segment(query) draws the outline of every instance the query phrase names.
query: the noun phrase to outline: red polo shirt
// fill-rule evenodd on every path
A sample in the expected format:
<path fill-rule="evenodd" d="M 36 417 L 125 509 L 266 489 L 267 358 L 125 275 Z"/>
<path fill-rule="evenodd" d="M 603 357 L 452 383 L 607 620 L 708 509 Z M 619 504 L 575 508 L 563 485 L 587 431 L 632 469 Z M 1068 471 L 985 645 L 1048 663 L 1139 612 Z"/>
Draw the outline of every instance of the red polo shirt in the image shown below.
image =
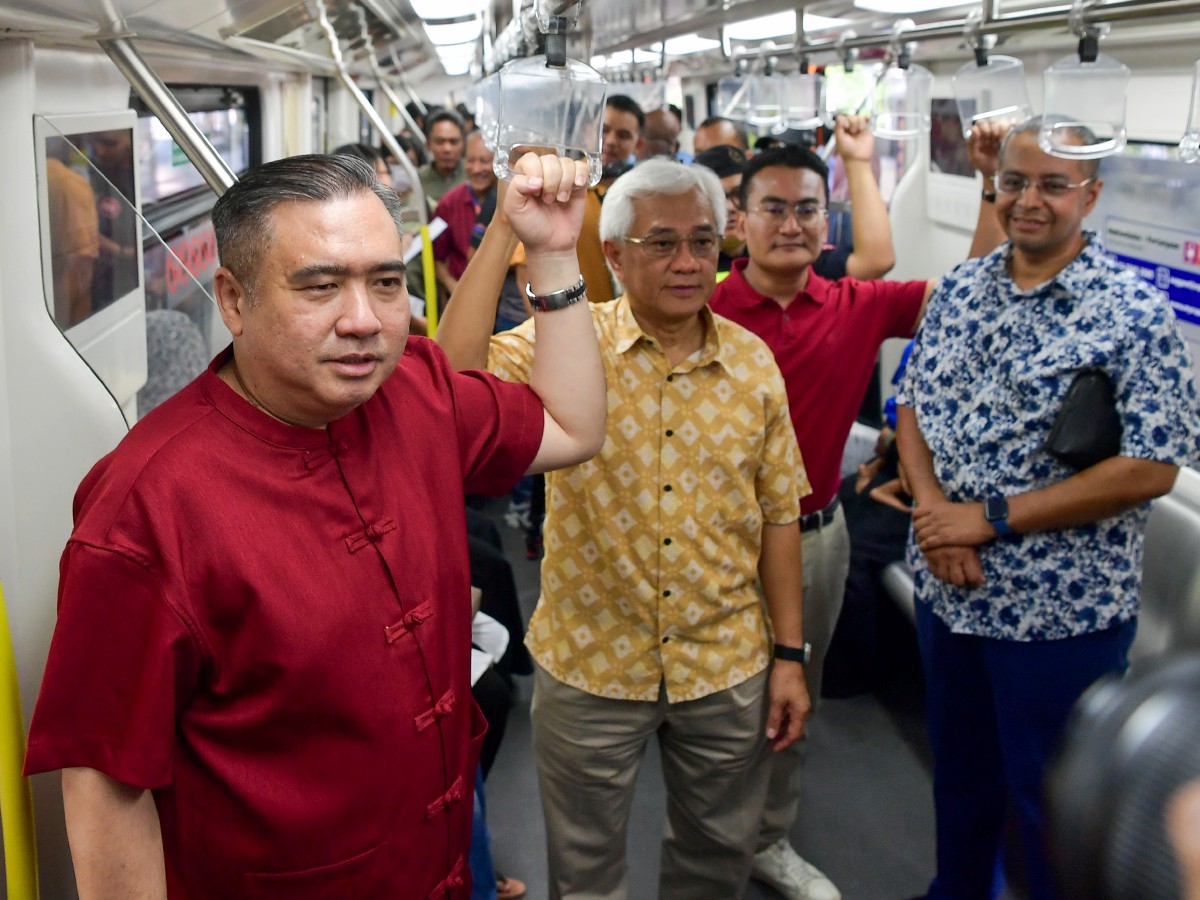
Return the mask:
<path fill-rule="evenodd" d="M 810 270 L 807 284 L 786 309 L 773 299 L 758 293 L 743 276 L 748 259 L 735 259 L 730 275 L 716 287 L 709 306 L 716 312 L 740 324 L 761 337 L 771 348 L 785 380 L 793 424 L 813 492 L 801 502 L 804 515 L 820 510 L 833 501 L 839 485 L 842 452 L 874 368 L 880 346 L 889 337 L 905 338 L 913 334 L 928 282 L 864 281 L 848 278 L 830 282 Z"/>

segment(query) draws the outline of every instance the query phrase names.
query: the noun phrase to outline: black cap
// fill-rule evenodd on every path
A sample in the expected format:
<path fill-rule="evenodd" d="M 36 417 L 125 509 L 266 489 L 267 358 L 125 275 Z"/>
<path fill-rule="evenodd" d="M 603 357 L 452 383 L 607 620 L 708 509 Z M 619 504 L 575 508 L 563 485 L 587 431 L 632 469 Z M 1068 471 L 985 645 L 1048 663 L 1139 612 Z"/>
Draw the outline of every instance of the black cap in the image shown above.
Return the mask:
<path fill-rule="evenodd" d="M 747 161 L 746 152 L 739 148 L 731 145 L 718 145 L 709 148 L 699 154 L 695 158 L 695 163 L 708 167 L 716 173 L 718 177 L 722 178 L 741 173 Z"/>

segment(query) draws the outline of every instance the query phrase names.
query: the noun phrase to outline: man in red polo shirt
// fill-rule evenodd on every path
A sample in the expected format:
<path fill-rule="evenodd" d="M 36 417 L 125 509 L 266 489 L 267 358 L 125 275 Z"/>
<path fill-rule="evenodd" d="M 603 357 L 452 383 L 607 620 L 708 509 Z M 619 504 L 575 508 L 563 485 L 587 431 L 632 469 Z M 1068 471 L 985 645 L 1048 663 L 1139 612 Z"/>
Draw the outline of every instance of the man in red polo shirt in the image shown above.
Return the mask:
<path fill-rule="evenodd" d="M 837 497 L 842 452 L 873 370 L 880 346 L 888 338 L 913 335 L 934 282 L 861 281 L 850 277 L 831 282 L 811 271 L 827 236 L 827 166 L 808 148 L 788 145 L 753 156 L 744 170 L 739 226 L 749 257 L 734 261 L 731 273 L 715 290 L 710 308 L 756 333 L 771 347 L 784 377 L 793 424 L 813 490 L 802 502 L 804 633 L 812 648 L 807 673 L 813 705 L 819 702 L 822 664 L 839 615 L 849 562 L 849 537 Z M 828 879 L 793 851 L 787 838 L 797 810 L 803 750 L 800 742 L 772 758 L 772 778 L 753 874 L 792 900 L 834 900 L 841 895 Z"/>
<path fill-rule="evenodd" d="M 67 828 L 80 896 L 124 898 L 466 898 L 473 776 L 483 727 L 469 689 L 470 617 L 464 491 L 505 491 L 521 473 L 580 462 L 598 451 L 604 437 L 604 375 L 574 253 L 588 170 L 572 160 L 525 155 L 506 199 L 507 217 L 528 248 L 530 283 L 542 302 L 535 319 L 540 343 L 528 389 L 477 373 L 455 374 L 434 342 L 409 336 L 398 199 L 362 160 L 340 155 L 279 159 L 247 174 L 218 200 L 213 215 L 222 268 L 215 275 L 216 302 L 234 340 L 194 382 L 146 416 L 85 478 L 75 498 L 75 526 L 62 561 L 58 618 L 27 747 L 26 773 L 61 769 Z"/>

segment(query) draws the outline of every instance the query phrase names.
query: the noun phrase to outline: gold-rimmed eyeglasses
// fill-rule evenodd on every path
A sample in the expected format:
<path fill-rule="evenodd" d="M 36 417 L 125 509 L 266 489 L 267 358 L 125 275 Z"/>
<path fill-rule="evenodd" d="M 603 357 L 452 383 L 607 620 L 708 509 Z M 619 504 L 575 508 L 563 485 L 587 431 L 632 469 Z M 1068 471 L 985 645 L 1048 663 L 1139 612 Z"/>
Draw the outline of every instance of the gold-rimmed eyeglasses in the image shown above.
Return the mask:
<path fill-rule="evenodd" d="M 711 234 L 699 234 L 684 238 L 667 233 L 649 235 L 640 238 L 632 237 L 624 238 L 629 242 L 640 246 L 647 256 L 660 259 L 673 258 L 677 256 L 683 244 L 687 244 L 693 257 L 708 259 L 718 256 L 720 245 L 719 238 Z"/>

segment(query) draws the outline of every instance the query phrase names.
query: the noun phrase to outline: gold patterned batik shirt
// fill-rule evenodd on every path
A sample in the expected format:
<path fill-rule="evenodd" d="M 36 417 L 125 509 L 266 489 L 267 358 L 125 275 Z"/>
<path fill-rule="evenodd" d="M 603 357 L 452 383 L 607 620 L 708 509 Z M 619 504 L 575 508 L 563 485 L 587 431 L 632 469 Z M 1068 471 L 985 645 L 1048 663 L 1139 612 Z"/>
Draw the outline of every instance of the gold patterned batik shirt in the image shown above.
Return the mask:
<path fill-rule="evenodd" d="M 596 458 L 572 468 L 547 473 L 547 510 L 541 595 L 526 640 L 537 663 L 558 680 L 593 694 L 617 699 L 656 700 L 664 683 L 670 703 L 691 700 L 737 685 L 766 668 L 769 658 L 768 624 L 756 581 L 763 523 L 786 524 L 798 518 L 800 498 L 810 491 L 789 415 L 784 383 L 768 346 L 749 331 L 705 309 L 706 335 L 703 349 L 673 368 L 656 340 L 642 332 L 625 297 L 591 307 L 607 378 L 607 439 Z M 533 321 L 491 338 L 488 369 L 507 381 L 527 381 L 533 353 Z"/>

